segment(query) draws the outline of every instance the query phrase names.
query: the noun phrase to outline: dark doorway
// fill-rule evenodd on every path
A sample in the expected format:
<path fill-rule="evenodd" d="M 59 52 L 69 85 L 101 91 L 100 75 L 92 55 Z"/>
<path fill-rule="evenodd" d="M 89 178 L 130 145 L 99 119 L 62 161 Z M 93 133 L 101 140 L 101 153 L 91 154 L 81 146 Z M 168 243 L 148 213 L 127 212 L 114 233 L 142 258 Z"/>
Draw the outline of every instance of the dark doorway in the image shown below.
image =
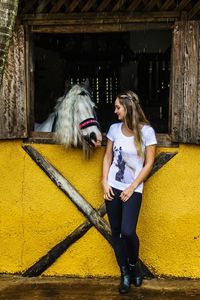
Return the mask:
<path fill-rule="evenodd" d="M 57 98 L 64 94 L 65 84 L 66 80 L 72 84 L 81 82 L 89 78 L 94 101 L 97 107 L 97 115 L 102 127 L 103 131 L 107 131 L 110 124 L 116 120 L 113 112 L 114 108 L 114 101 L 118 92 L 129 89 L 134 91 L 139 95 L 142 107 L 156 132 L 168 133 L 170 68 L 171 40 L 171 30 L 147 30 L 144 31 L 105 33 L 69 34 L 54 34 L 34 33 L 35 88 L 35 122 L 42 122 L 53 109 Z"/>

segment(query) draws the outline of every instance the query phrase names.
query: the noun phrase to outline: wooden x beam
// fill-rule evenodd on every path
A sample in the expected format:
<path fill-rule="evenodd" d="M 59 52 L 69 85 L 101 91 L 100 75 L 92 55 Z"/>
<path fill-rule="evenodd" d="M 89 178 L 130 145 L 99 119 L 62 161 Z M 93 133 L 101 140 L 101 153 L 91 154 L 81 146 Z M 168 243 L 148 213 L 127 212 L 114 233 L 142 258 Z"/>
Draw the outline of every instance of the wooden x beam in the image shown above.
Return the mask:
<path fill-rule="evenodd" d="M 58 257 L 62 255 L 74 242 L 80 238 L 94 225 L 101 234 L 106 238 L 108 242 L 112 245 L 111 240 L 111 234 L 110 227 L 106 221 L 103 218 L 106 212 L 105 204 L 103 204 L 97 211 L 86 201 L 63 175 L 53 166 L 36 150 L 33 147 L 25 145 L 23 148 L 37 164 L 57 186 L 58 188 L 62 190 L 87 218 L 87 220 L 76 229 L 62 241 L 55 246 L 46 254 L 42 257 L 32 266 L 26 270 L 23 274 L 23 276 L 33 277 L 38 276 L 43 273 L 46 269 L 54 263 Z M 161 153 L 157 156 L 152 170 L 148 178 L 151 176 L 176 154 L 176 152 L 172 152 L 168 153 L 167 152 Z M 144 273 L 147 277 L 152 277 L 153 275 L 147 268 L 144 264 L 142 264 Z"/>

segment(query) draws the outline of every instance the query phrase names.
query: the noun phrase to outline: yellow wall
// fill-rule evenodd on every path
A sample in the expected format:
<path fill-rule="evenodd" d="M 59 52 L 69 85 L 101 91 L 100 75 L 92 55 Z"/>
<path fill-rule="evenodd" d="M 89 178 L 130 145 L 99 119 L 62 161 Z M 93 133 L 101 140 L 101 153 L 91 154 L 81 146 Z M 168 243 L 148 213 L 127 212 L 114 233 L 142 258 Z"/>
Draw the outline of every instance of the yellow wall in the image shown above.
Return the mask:
<path fill-rule="evenodd" d="M 0 237 L 1 241 L 0 252 L 0 273 L 20 273 L 29 267 L 83 222 L 85 218 L 63 193 L 57 188 L 22 148 L 22 141 L 0 141 L 0 148 Z M 199 198 L 200 176 L 200 147 L 193 145 L 180 145 L 180 148 L 158 148 L 158 153 L 162 151 L 178 151 L 177 155 L 148 180 L 146 184 L 138 227 L 141 245 L 141 258 L 153 273 L 159 276 L 191 277 L 196 278 L 200 277 L 200 203 Z M 112 250 L 108 243 L 95 228 L 92 228 L 60 257 L 43 275 L 114 276 L 119 274 Z M 32 145 L 62 173 L 95 208 L 99 207 L 103 201 L 100 185 L 101 165 L 104 148 L 98 149 L 90 161 L 85 161 L 80 150 L 65 150 L 62 146 L 54 145 Z"/>

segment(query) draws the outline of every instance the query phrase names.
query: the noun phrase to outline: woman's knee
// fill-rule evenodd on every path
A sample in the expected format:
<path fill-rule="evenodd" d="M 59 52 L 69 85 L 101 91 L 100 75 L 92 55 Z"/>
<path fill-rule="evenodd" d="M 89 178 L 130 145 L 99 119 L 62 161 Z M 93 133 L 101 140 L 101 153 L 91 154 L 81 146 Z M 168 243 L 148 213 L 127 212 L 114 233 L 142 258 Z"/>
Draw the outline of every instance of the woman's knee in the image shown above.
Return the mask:
<path fill-rule="evenodd" d="M 131 230 L 128 228 L 123 228 L 121 231 L 121 235 L 127 238 L 130 238 L 137 237 L 135 230 Z"/>

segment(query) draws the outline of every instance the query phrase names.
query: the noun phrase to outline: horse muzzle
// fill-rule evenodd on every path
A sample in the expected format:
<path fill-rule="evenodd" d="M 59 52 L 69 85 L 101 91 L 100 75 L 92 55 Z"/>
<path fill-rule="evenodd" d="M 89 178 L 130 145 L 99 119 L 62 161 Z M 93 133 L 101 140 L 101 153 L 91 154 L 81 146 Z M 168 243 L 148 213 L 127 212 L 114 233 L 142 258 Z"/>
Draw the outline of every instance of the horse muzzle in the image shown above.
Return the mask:
<path fill-rule="evenodd" d="M 97 147 L 102 145 L 101 144 L 102 140 L 98 140 L 96 135 L 95 132 L 91 132 L 90 135 L 87 135 L 83 136 L 83 137 L 88 144 L 93 147 Z"/>
<path fill-rule="evenodd" d="M 90 145 L 90 146 L 95 147 L 101 146 L 102 139 L 100 131 L 100 125 L 96 118 L 88 118 L 80 123 L 79 126 L 81 130 L 87 129 L 87 128 L 92 126 L 96 126 L 98 129 L 99 134 L 97 136 L 97 132 L 95 133 L 92 129 L 90 133 L 83 135 L 84 140 Z"/>

